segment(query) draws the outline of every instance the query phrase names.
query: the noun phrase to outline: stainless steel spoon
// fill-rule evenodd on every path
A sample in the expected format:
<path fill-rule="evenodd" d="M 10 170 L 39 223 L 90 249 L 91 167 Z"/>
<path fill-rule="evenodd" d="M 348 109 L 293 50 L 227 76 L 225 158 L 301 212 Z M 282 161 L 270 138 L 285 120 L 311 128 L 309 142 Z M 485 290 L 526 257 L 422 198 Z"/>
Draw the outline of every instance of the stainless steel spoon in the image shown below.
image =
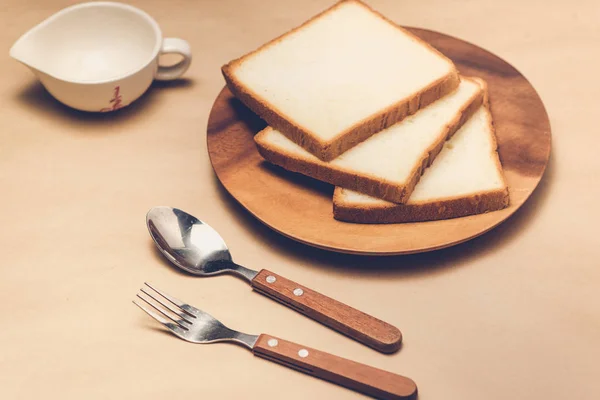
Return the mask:
<path fill-rule="evenodd" d="M 219 234 L 207 224 L 179 209 L 168 207 L 154 207 L 147 213 L 147 224 L 150 234 L 162 254 L 176 266 L 194 275 L 209 276 L 221 273 L 233 273 L 248 281 L 253 289 L 317 321 L 381 352 L 388 353 L 396 351 L 400 346 L 402 338 L 401 332 L 396 327 L 305 287 L 267 270 L 255 271 L 234 263 L 228 248 Z"/>

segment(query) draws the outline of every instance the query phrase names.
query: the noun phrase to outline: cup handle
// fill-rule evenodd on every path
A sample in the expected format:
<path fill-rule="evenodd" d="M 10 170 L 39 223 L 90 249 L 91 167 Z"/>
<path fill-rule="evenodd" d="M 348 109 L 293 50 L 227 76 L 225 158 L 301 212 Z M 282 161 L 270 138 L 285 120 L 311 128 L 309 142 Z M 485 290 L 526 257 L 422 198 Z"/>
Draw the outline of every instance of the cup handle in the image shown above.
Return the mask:
<path fill-rule="evenodd" d="M 177 79 L 184 74 L 191 64 L 192 56 L 190 45 L 187 41 L 177 38 L 164 38 L 160 54 L 179 54 L 184 58 L 176 64 L 171 66 L 158 66 L 156 77 L 157 80 L 165 81 Z"/>

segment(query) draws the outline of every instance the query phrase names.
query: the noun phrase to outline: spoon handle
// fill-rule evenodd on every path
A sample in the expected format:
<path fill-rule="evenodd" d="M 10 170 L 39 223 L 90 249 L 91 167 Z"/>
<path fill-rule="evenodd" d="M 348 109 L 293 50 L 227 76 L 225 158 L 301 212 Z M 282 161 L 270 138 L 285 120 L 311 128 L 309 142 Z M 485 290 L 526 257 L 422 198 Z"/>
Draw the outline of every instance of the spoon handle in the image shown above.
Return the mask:
<path fill-rule="evenodd" d="M 380 399 L 390 400 L 409 399 L 415 399 L 417 391 L 417 386 L 411 379 L 386 371 L 303 346 L 268 335 L 261 334 L 252 350 L 255 355 L 311 375 L 346 387 Z"/>
<path fill-rule="evenodd" d="M 296 283 L 267 270 L 262 269 L 252 281 L 252 287 L 257 291 L 280 302 L 289 307 L 304 314 L 313 319 L 350 337 L 383 353 L 391 353 L 399 349 L 402 338 L 401 332 L 395 327 L 387 323 L 353 308 Z"/>

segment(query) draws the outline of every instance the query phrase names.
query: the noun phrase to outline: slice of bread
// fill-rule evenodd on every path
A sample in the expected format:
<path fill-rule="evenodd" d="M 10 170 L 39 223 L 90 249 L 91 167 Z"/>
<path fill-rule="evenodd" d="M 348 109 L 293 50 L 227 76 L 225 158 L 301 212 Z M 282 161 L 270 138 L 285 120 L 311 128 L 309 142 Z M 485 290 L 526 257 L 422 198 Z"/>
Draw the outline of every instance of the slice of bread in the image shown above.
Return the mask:
<path fill-rule="evenodd" d="M 464 126 L 448 141 L 432 165 L 425 172 L 406 204 L 395 204 L 360 193 L 338 187 L 335 189 L 333 198 L 334 218 L 344 221 L 363 223 L 386 223 L 417 222 L 452 218 L 488 212 L 505 208 L 509 203 L 509 193 L 497 151 L 497 145 L 491 115 L 486 101 Z"/>
<path fill-rule="evenodd" d="M 482 82 L 474 79 L 464 78 L 457 90 L 402 121 L 376 134 L 330 162 L 322 161 L 290 140 L 280 132 L 268 126 L 254 137 L 260 153 L 266 160 L 291 171 L 297 172 L 336 185 L 355 190 L 398 203 L 404 203 L 408 200 L 423 171 L 440 151 L 445 141 L 479 108 L 483 100 Z"/>
<path fill-rule="evenodd" d="M 428 44 L 356 0 L 346 0 L 337 4 L 298 27 L 250 53 L 223 66 L 222 71 L 229 88 L 236 97 L 273 127 L 323 161 L 332 160 L 377 132 L 390 126 L 456 89 L 460 80 L 456 69 L 452 62 Z"/>

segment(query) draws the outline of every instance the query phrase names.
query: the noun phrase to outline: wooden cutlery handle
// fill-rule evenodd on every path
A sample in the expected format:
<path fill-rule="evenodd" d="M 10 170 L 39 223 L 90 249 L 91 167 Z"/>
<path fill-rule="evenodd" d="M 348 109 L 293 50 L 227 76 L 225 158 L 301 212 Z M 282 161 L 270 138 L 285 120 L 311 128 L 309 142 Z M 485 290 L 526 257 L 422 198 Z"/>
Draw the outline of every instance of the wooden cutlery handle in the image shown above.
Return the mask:
<path fill-rule="evenodd" d="M 402 334 L 397 328 L 387 323 L 287 279 L 267 270 L 262 269 L 252 281 L 252 285 L 254 289 L 342 333 L 381 352 L 390 353 L 399 349 L 402 339 Z"/>
<path fill-rule="evenodd" d="M 258 339 L 253 349 L 255 355 L 275 362 L 314 376 L 380 399 L 391 400 L 416 398 L 417 386 L 411 379 L 386 371 L 306 347 L 268 335 L 262 334 Z"/>

